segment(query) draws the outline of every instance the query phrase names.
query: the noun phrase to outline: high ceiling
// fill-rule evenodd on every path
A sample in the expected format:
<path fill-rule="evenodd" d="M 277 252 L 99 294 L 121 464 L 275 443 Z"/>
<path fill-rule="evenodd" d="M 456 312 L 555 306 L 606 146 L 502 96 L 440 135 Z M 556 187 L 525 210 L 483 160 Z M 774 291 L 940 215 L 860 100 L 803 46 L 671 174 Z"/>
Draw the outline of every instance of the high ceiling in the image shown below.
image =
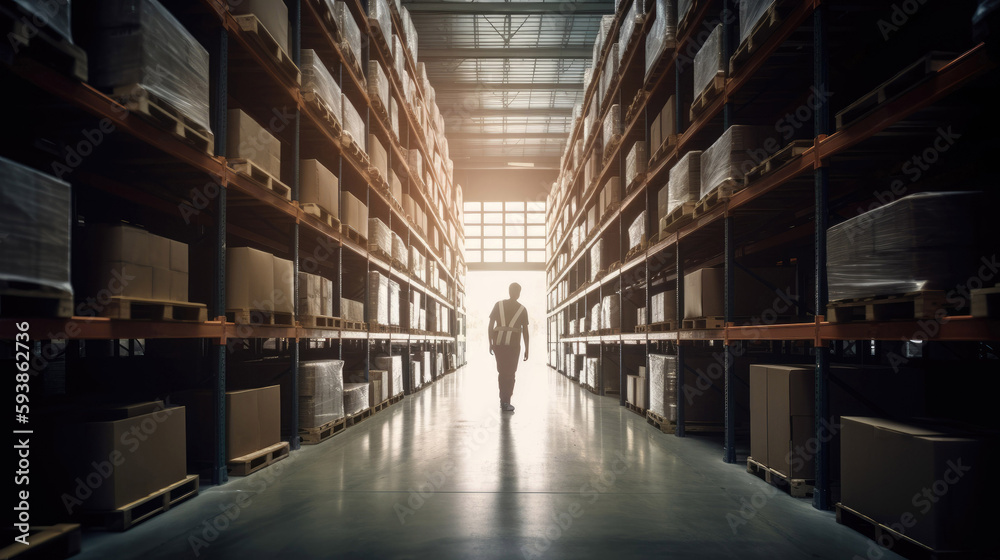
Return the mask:
<path fill-rule="evenodd" d="M 533 168 L 538 169 L 556 169 L 573 122 L 572 111 L 575 104 L 582 103 L 584 71 L 589 65 L 602 14 L 614 12 L 614 2 L 610 0 L 587 2 L 563 1 L 476 1 L 404 0 L 403 5 L 409 10 L 419 37 L 419 59 L 425 63 L 429 80 L 435 88 L 437 103 L 446 121 L 446 133 L 456 170 Z"/>

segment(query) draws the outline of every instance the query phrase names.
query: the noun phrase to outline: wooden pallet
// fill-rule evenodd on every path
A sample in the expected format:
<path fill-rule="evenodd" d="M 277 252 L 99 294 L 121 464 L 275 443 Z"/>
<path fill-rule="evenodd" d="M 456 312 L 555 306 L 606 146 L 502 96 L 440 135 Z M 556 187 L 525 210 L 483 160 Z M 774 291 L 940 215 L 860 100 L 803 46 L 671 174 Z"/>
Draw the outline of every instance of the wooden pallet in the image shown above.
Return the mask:
<path fill-rule="evenodd" d="M 607 328 L 605 329 L 599 329 L 598 333 L 600 337 L 601 336 L 613 336 L 622 334 L 621 328 Z"/>
<path fill-rule="evenodd" d="M 368 324 L 370 332 L 383 333 L 398 334 L 402 334 L 402 328 L 399 326 L 378 324 L 380 323 L 369 322 Z"/>
<path fill-rule="evenodd" d="M 48 526 L 30 526 L 27 537 L 28 545 L 14 543 L 0 549 L 0 559 L 7 560 L 28 560 L 37 559 L 60 560 L 72 557 L 81 551 L 82 532 L 79 524 L 68 523 Z"/>
<path fill-rule="evenodd" d="M 226 311 L 226 320 L 235 324 L 252 326 L 259 325 L 288 326 L 294 326 L 294 314 L 286 312 L 278 312 L 266 310 L 248 309 L 235 309 Z"/>
<path fill-rule="evenodd" d="M 831 302 L 827 306 L 827 321 L 834 323 L 840 323 L 861 320 L 870 321 L 931 319 L 942 309 L 950 309 L 954 308 L 948 301 L 943 291 L 931 290 L 903 294 L 844 300 Z"/>
<path fill-rule="evenodd" d="M 736 191 L 734 180 L 729 179 L 721 185 L 715 188 L 697 202 L 693 212 L 693 218 L 697 218 L 709 212 L 719 205 L 727 202 Z"/>
<path fill-rule="evenodd" d="M 346 418 L 340 418 L 317 427 L 300 429 L 299 434 L 301 444 L 306 445 L 315 445 L 323 442 L 342 432 L 347 427 Z"/>
<path fill-rule="evenodd" d="M 670 40 L 664 39 L 664 46 L 662 52 L 657 60 L 645 73 L 644 80 L 644 84 L 651 88 L 670 65 L 672 60 L 671 54 L 676 48 L 676 40 L 672 39 Z"/>
<path fill-rule="evenodd" d="M 349 427 L 357 424 L 363 421 L 371 416 L 372 412 L 370 408 L 366 407 L 365 409 L 355 415 L 351 415 L 347 417 L 347 426 Z"/>
<path fill-rule="evenodd" d="M 343 127 L 340 121 L 340 116 L 333 111 L 325 100 L 315 92 L 307 91 L 309 92 L 302 92 L 302 96 L 305 103 L 326 125 L 330 132 L 332 137 L 339 140 L 343 134 Z"/>
<path fill-rule="evenodd" d="M 641 88 L 636 94 L 626 111 L 625 119 L 625 123 L 630 123 L 640 109 L 643 107 L 646 100 L 650 96 L 650 91 Z"/>
<path fill-rule="evenodd" d="M 332 4 L 322 0 L 309 0 L 313 6 L 320 19 L 325 24 L 326 30 L 337 45 L 342 41 L 342 34 L 333 12 L 331 8 Z"/>
<path fill-rule="evenodd" d="M 787 12 L 786 6 L 790 3 L 786 0 L 779 0 L 772 3 L 767 10 L 756 23 L 750 33 L 741 43 L 730 59 L 729 70 L 731 75 L 745 62 L 750 59 L 753 55 L 771 36 L 784 20 Z"/>
<path fill-rule="evenodd" d="M 793 160 L 799 157 L 806 151 L 813 146 L 813 142 L 809 140 L 795 140 L 790 143 L 752 169 L 744 175 L 744 187 L 759 179 L 782 168 Z"/>
<path fill-rule="evenodd" d="M 793 497 L 800 498 L 812 497 L 815 484 L 814 479 L 796 479 L 787 477 L 774 469 L 770 468 L 763 464 L 756 461 L 752 458 L 747 458 L 747 472 L 753 474 L 767 483 L 788 493 Z"/>
<path fill-rule="evenodd" d="M 666 233 L 669 234 L 674 232 L 691 221 L 693 219 L 695 207 L 698 206 L 696 202 L 690 201 L 681 204 L 677 206 L 667 214 L 661 222 L 660 227 L 660 234 Z"/>
<path fill-rule="evenodd" d="M 388 108 L 384 104 L 381 99 L 376 96 L 371 96 L 371 105 L 373 112 L 380 121 L 381 122 L 386 125 L 386 129 L 391 129 L 391 121 Z"/>
<path fill-rule="evenodd" d="M 313 203 L 304 203 L 300 206 L 305 214 L 316 217 L 320 221 L 326 224 L 336 231 L 340 232 L 340 220 L 331 214 L 325 209 L 318 205 Z"/>
<path fill-rule="evenodd" d="M 640 244 L 632 248 L 626 253 L 625 262 L 629 261 L 635 257 L 645 252 L 648 248 L 648 241 L 644 239 Z"/>
<path fill-rule="evenodd" d="M 677 330 L 676 329 L 677 326 L 676 321 L 664 321 L 662 322 L 652 323 L 645 325 L 645 332 L 665 332 Z"/>
<path fill-rule="evenodd" d="M 369 408 L 372 414 L 375 414 L 389 407 L 391 403 L 391 399 L 387 399 L 376 405 Z"/>
<path fill-rule="evenodd" d="M 835 506 L 837 523 L 852 529 L 899 555 L 912 560 L 981 560 L 990 556 L 977 551 L 935 550 L 878 522 L 871 518 L 838 502 Z M 886 542 L 889 546 L 885 547 Z"/>
<path fill-rule="evenodd" d="M 26 10 L 15 3 L 7 2 L 0 9 L 0 28 L 5 38 L 4 44 L 10 49 L 10 54 L 4 48 L 4 58 L 10 57 L 16 66 L 22 62 L 22 58 L 36 62 L 86 83 L 88 76 L 88 58 L 86 52 L 44 25 L 37 26 L 32 23 L 36 17 L 32 12 Z"/>
<path fill-rule="evenodd" d="M 971 310 L 970 312 L 973 317 L 996 318 L 1000 317 L 1000 283 L 991 288 L 984 288 L 971 290 Z"/>
<path fill-rule="evenodd" d="M 689 118 L 693 121 L 713 101 L 723 92 L 725 85 L 725 73 L 720 70 L 712 79 L 706 87 L 693 101 L 689 111 Z"/>
<path fill-rule="evenodd" d="M 622 141 L 622 134 L 615 134 L 610 138 L 608 143 L 603 147 L 602 166 L 607 164 L 616 152 Z"/>
<path fill-rule="evenodd" d="M 250 42 L 254 49 L 272 61 L 284 75 L 297 85 L 301 83 L 301 74 L 298 68 L 282 47 L 266 29 L 254 14 L 233 16 L 243 33 L 251 38 Z"/>
<path fill-rule="evenodd" d="M 213 155 L 215 146 L 214 134 L 204 126 L 196 122 L 180 110 L 175 108 L 168 102 L 160 98 L 139 84 L 131 84 L 114 88 L 112 96 L 132 113 L 136 113 L 206 154 Z"/>
<path fill-rule="evenodd" d="M 289 455 L 289 442 L 279 442 L 263 449 L 254 452 L 231 460 L 227 463 L 229 474 L 235 476 L 246 476 L 258 471 L 288 457 Z"/>
<path fill-rule="evenodd" d="M 298 320 L 302 327 L 309 328 L 318 328 L 339 329 L 340 327 L 341 319 L 335 317 L 327 316 L 299 315 Z"/>
<path fill-rule="evenodd" d="M 370 162 L 367 154 L 361 147 L 359 143 L 348 131 L 344 130 L 341 136 L 341 144 L 345 151 L 347 153 L 358 163 L 362 169 L 367 169 Z"/>
<path fill-rule="evenodd" d="M 362 331 L 368 331 L 368 323 L 361 321 L 356 321 L 340 319 L 341 323 L 341 330 Z"/>
<path fill-rule="evenodd" d="M 661 141 L 661 144 L 652 151 L 648 164 L 647 169 L 651 169 L 655 168 L 659 161 L 674 151 L 678 140 L 678 135 L 672 134 Z"/>
<path fill-rule="evenodd" d="M 369 247 L 368 251 L 371 255 L 376 257 L 388 264 L 392 262 L 392 257 L 389 253 L 384 250 L 377 247 Z"/>
<path fill-rule="evenodd" d="M 238 174 L 248 178 L 286 200 L 291 201 L 291 189 L 286 185 L 252 161 L 240 158 L 230 158 L 227 165 L 234 170 Z"/>
<path fill-rule="evenodd" d="M 643 171 L 635 174 L 631 180 L 626 187 L 625 192 L 626 194 L 630 194 L 636 188 L 644 181 L 647 175 L 647 171 Z"/>
<path fill-rule="evenodd" d="M 626 407 L 627 409 L 644 418 L 646 417 L 646 409 L 637 406 L 631 403 L 626 402 Z"/>
<path fill-rule="evenodd" d="M 880 106 L 906 93 L 934 76 L 938 71 L 949 63 L 955 58 L 955 54 L 936 52 L 931 52 L 907 67 L 888 80 L 841 111 L 837 113 L 835 117 L 837 130 L 839 130 L 859 120 L 874 111 Z"/>
<path fill-rule="evenodd" d="M 389 38 L 384 37 L 382 29 L 377 19 L 375 18 L 368 18 L 369 28 L 369 38 L 374 40 L 378 44 L 379 48 L 391 58 L 392 54 L 392 49 L 389 43 Z"/>
<path fill-rule="evenodd" d="M 693 24 L 695 18 L 702 5 L 706 0 L 692 0 L 691 4 L 686 14 L 679 20 L 677 27 L 677 37 L 681 37 L 689 26 Z"/>
<path fill-rule="evenodd" d="M 363 236 L 358 232 L 353 229 L 349 224 L 342 224 L 341 231 L 342 236 L 355 243 L 363 247 L 367 247 L 367 238 Z"/>
<path fill-rule="evenodd" d="M 402 392 L 394 396 L 389 399 L 389 405 L 393 405 L 397 404 L 403 400 L 405 396 Z"/>
<path fill-rule="evenodd" d="M 168 321 L 207 322 L 207 305 L 199 303 L 181 302 L 119 296 L 112 296 L 109 303 L 99 309 L 95 309 L 97 316 L 118 319 Z"/>
<path fill-rule="evenodd" d="M 114 510 L 108 511 L 88 511 L 81 514 L 84 525 L 100 526 L 112 531 L 124 531 L 148 519 L 166 511 L 180 503 L 198 494 L 199 490 L 199 477 L 195 475 L 187 475 L 184 479 L 140 499 Z"/>
<path fill-rule="evenodd" d="M 0 289 L 0 317 L 49 317 L 68 318 L 73 315 L 74 305 L 72 293 L 41 288 L 34 289 L 5 287 Z"/>
<path fill-rule="evenodd" d="M 659 429 L 662 433 L 669 434 L 675 434 L 678 425 L 656 414 L 650 410 L 646 410 L 646 415 L 647 423 Z M 686 432 L 697 433 L 722 433 L 725 429 L 723 424 L 719 423 L 697 422 L 684 422 L 684 429 Z"/>
<path fill-rule="evenodd" d="M 725 319 L 722 317 L 699 317 L 701 318 L 683 319 L 681 323 L 681 330 L 687 330 L 721 329 L 725 327 Z"/>
<path fill-rule="evenodd" d="M 647 410 L 645 416 L 648 424 L 652 425 L 657 428 L 663 433 L 674 433 L 676 428 L 676 424 L 662 417 L 650 410 Z"/>

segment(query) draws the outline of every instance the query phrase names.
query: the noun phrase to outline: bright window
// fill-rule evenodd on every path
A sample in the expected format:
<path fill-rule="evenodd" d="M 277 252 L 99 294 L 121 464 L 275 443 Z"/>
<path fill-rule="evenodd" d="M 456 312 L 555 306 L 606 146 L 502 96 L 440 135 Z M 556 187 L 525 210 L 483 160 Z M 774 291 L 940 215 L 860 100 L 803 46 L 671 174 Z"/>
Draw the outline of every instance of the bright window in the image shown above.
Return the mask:
<path fill-rule="evenodd" d="M 523 263 L 527 262 L 534 263 L 545 262 L 545 202 L 464 202 L 465 213 L 466 255 L 469 263 Z"/>

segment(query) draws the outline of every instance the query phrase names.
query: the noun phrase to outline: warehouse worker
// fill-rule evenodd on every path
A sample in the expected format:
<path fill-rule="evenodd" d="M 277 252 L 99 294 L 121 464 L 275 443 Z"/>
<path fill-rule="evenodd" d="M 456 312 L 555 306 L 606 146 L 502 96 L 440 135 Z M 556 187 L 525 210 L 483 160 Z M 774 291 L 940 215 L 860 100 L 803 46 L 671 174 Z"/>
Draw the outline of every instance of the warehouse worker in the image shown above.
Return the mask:
<path fill-rule="evenodd" d="M 520 352 L 520 341 L 523 335 L 524 343 L 524 361 L 528 360 L 529 335 L 528 330 L 528 316 L 525 307 L 517 302 L 521 289 L 520 284 L 512 283 L 509 288 L 510 299 L 498 301 L 491 312 L 488 332 L 491 355 L 495 355 L 497 365 L 500 403 L 503 411 L 513 411 L 514 407 L 510 404 Z"/>

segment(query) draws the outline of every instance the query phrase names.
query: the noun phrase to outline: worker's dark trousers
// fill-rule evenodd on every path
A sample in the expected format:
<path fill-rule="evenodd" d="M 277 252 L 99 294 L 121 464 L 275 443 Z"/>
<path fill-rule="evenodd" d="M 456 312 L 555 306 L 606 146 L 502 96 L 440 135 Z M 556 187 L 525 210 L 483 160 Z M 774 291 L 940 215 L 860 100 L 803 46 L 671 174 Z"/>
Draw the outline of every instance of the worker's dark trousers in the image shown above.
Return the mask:
<path fill-rule="evenodd" d="M 517 369 L 520 353 L 520 345 L 500 346 L 494 346 L 494 353 L 497 365 L 500 403 L 510 403 L 515 383 L 515 373 Z"/>

